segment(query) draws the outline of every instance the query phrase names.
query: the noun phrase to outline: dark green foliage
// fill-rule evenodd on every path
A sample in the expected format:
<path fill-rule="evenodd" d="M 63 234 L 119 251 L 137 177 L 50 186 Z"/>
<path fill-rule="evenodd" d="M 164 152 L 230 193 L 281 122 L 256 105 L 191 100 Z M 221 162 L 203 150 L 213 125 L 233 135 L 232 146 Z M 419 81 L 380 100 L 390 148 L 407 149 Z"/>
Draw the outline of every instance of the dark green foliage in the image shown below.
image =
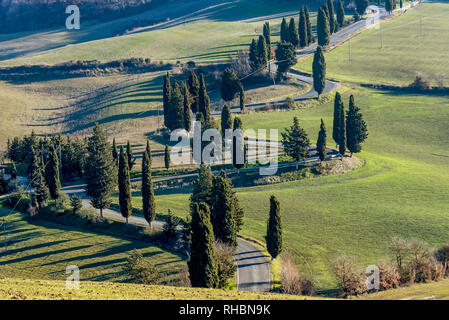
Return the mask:
<path fill-rule="evenodd" d="M 194 114 L 198 112 L 199 110 L 198 100 L 199 98 L 200 84 L 196 75 L 194 71 L 190 71 L 189 77 L 188 80 L 188 89 L 192 100 L 191 109 Z"/>
<path fill-rule="evenodd" d="M 277 46 L 276 53 L 276 58 L 277 62 L 276 63 L 278 67 L 277 72 L 279 77 L 283 77 L 290 69 L 291 67 L 297 63 L 295 48 L 291 43 L 287 43 L 285 42 Z"/>
<path fill-rule="evenodd" d="M 258 70 L 258 66 L 257 47 L 257 41 L 254 39 L 252 39 L 252 40 L 249 51 L 249 61 L 251 69 L 252 72 L 256 72 Z"/>
<path fill-rule="evenodd" d="M 339 92 L 336 92 L 334 102 L 333 124 L 333 131 L 332 135 L 333 139 L 336 143 L 338 146 L 340 139 L 340 129 L 341 131 L 340 123 L 342 115 L 343 106 L 343 102 L 341 96 Z"/>
<path fill-rule="evenodd" d="M 11 165 L 10 173 L 11 177 L 12 180 L 16 180 L 17 178 L 17 170 L 16 166 L 14 162 L 12 162 Z"/>
<path fill-rule="evenodd" d="M 100 213 L 102 217 L 102 209 L 107 208 L 111 202 L 110 197 L 115 187 L 117 179 L 117 169 L 114 164 L 114 160 L 110 151 L 110 145 L 107 141 L 106 136 L 102 128 L 97 123 L 93 130 L 93 135 L 88 140 L 88 147 L 87 145 L 88 156 L 85 167 L 85 175 L 87 187 L 87 193 L 91 200 L 91 203 L 94 208 L 100 209 Z"/>
<path fill-rule="evenodd" d="M 123 217 L 126 218 L 126 222 L 128 225 L 128 219 L 132 213 L 132 207 L 130 174 L 127 155 L 123 150 L 122 147 L 120 151 L 119 164 L 119 173 L 118 178 L 119 194 L 119 198 L 120 210 Z"/>
<path fill-rule="evenodd" d="M 164 223 L 163 228 L 164 233 L 167 237 L 172 238 L 176 236 L 177 228 L 178 224 L 180 223 L 181 219 L 173 214 L 169 208 L 168 210 L 168 214 L 166 218 Z"/>
<path fill-rule="evenodd" d="M 34 163 L 32 177 L 32 185 L 35 191 L 35 198 L 39 206 L 42 207 L 49 198 L 50 194 L 48 187 L 45 180 L 44 173 L 45 169 L 43 164 L 40 158 L 35 155 L 33 163 Z"/>
<path fill-rule="evenodd" d="M 320 161 L 324 161 L 326 158 L 327 153 L 326 146 L 326 138 L 327 136 L 325 124 L 324 123 L 322 118 L 321 121 L 320 130 L 319 132 L 317 142 L 317 151 Z"/>
<path fill-rule="evenodd" d="M 241 85 L 240 81 L 237 76 L 234 70 L 227 68 L 222 75 L 221 90 L 221 95 L 223 100 L 228 101 L 232 101 L 235 97 L 240 91 Z"/>
<path fill-rule="evenodd" d="M 57 153 L 54 147 L 51 145 L 48 162 L 45 168 L 46 180 L 49 189 L 50 195 L 52 199 L 57 199 L 59 196 L 61 186 L 60 182 L 59 167 L 59 161 Z"/>
<path fill-rule="evenodd" d="M 315 41 L 314 36 L 312 30 L 312 26 L 311 24 L 309 11 L 307 6 L 305 6 L 305 10 L 304 10 L 306 18 L 307 28 L 307 36 L 308 44 L 310 44 L 314 42 Z"/>
<path fill-rule="evenodd" d="M 204 119 L 204 123 L 206 126 L 210 125 L 211 121 L 210 108 L 210 99 L 207 93 L 204 76 L 205 75 L 201 74 L 200 81 L 199 102 L 199 110 L 202 114 Z"/>
<path fill-rule="evenodd" d="M 229 105 L 226 104 L 223 108 L 222 110 L 221 117 L 221 128 L 222 136 L 225 137 L 225 133 L 227 129 L 232 129 L 232 118 L 231 111 Z"/>
<path fill-rule="evenodd" d="M 182 89 L 183 95 L 183 104 L 184 112 L 183 116 L 184 124 L 184 129 L 188 132 L 190 132 L 192 119 L 191 118 L 191 100 L 189 92 L 186 84 L 183 81 L 183 91 Z"/>
<path fill-rule="evenodd" d="M 178 82 L 179 81 L 175 81 L 173 87 L 171 91 L 169 104 L 168 111 L 168 124 L 167 129 L 174 130 L 184 128 L 185 124 L 184 121 L 184 97 L 181 91 L 181 88 Z"/>
<path fill-rule="evenodd" d="M 289 28 L 289 38 L 290 42 L 295 48 L 299 46 L 300 39 L 299 38 L 298 27 L 297 29 L 296 23 L 294 18 L 292 18 L 290 19 Z"/>
<path fill-rule="evenodd" d="M 321 46 L 318 46 L 314 56 L 312 70 L 313 68 L 313 85 L 314 89 L 318 94 L 318 99 L 320 99 L 320 94 L 324 91 L 325 87 L 326 79 L 326 64 Z"/>
<path fill-rule="evenodd" d="M 70 199 L 71 206 L 74 213 L 79 213 L 82 208 L 82 200 L 79 196 L 75 195 L 73 195 Z"/>
<path fill-rule="evenodd" d="M 299 32 L 300 46 L 301 48 L 305 47 L 309 44 L 307 28 L 307 21 L 304 9 L 304 6 L 302 6 L 300 11 L 299 22 L 299 27 L 298 25 Z"/>
<path fill-rule="evenodd" d="M 233 199 L 234 195 L 231 183 L 223 171 L 219 176 L 214 177 L 212 191 L 211 220 L 214 232 L 215 239 L 231 246 L 236 247 L 237 245 L 237 229 L 233 206 Z"/>
<path fill-rule="evenodd" d="M 169 128 L 169 121 L 170 123 L 169 114 L 170 97 L 171 91 L 171 83 L 170 76 L 169 72 L 167 72 L 164 80 L 163 91 L 163 101 L 164 121 L 164 125 Z"/>
<path fill-rule="evenodd" d="M 329 22 L 330 32 L 331 34 L 337 31 L 338 29 L 337 21 L 336 21 L 335 17 L 335 13 L 334 9 L 333 0 L 327 0 L 327 6 L 329 13 Z"/>
<path fill-rule="evenodd" d="M 68 137 L 65 143 L 62 143 L 61 148 L 61 159 L 60 159 L 62 166 L 62 176 L 64 180 L 68 181 L 76 177 L 82 177 L 84 168 L 86 161 L 87 153 L 86 146 L 86 142 L 76 137 L 73 141 Z M 117 163 L 118 166 L 118 160 Z"/>
<path fill-rule="evenodd" d="M 203 202 L 211 206 L 211 198 L 213 182 L 213 176 L 206 164 L 201 164 L 199 171 L 198 176 L 195 182 L 194 181 L 194 186 L 192 194 L 190 198 L 191 206 L 191 211 L 192 211 L 195 203 L 199 203 Z"/>
<path fill-rule="evenodd" d="M 243 85 L 241 85 L 239 95 L 239 102 L 240 108 L 242 112 L 245 110 L 245 94 Z"/>
<path fill-rule="evenodd" d="M 338 0 L 336 15 L 337 15 L 337 22 L 340 28 L 344 26 L 345 22 L 345 13 L 343 3 L 341 0 Z"/>
<path fill-rule="evenodd" d="M 404 7 L 403 6 L 403 2 L 404 1 L 400 0 L 400 8 Z"/>
<path fill-rule="evenodd" d="M 345 154 L 346 150 L 346 120 L 345 116 L 344 105 L 341 101 L 339 114 L 338 129 L 338 139 L 337 143 L 339 147 L 339 152 L 342 156 Z"/>
<path fill-rule="evenodd" d="M 271 58 L 272 47 L 271 44 L 271 34 L 269 22 L 265 22 L 263 26 L 263 36 L 264 36 L 267 48 L 268 56 L 269 61 Z"/>
<path fill-rule="evenodd" d="M 152 179 L 151 168 L 151 151 L 149 147 L 149 143 L 147 140 L 147 148 L 143 155 L 142 166 L 142 186 L 141 190 L 142 194 L 142 212 L 144 217 L 151 227 L 151 222 L 155 219 L 156 213 L 155 208 L 156 208 L 155 204 L 154 191 Z"/>
<path fill-rule="evenodd" d="M 219 283 L 217 263 L 215 258 L 214 237 L 213 229 L 210 220 L 210 213 L 209 206 L 205 203 L 201 202 L 193 205 L 191 228 L 190 260 L 187 262 L 189 271 L 191 284 L 194 287 L 217 288 Z"/>
<path fill-rule="evenodd" d="M 370 3 L 369 0 L 355 0 L 355 1 L 357 12 L 360 16 L 364 15 L 365 12 Z M 389 11 L 388 9 L 387 11 Z"/>
<path fill-rule="evenodd" d="M 128 163 L 129 171 L 131 171 L 134 165 L 136 160 L 134 156 L 133 155 L 132 147 L 129 140 L 127 142 L 126 152 L 127 158 Z"/>
<path fill-rule="evenodd" d="M 321 46 L 325 46 L 329 44 L 330 38 L 330 28 L 327 14 L 323 8 L 320 8 L 318 12 L 317 25 L 318 45 Z"/>
<path fill-rule="evenodd" d="M 238 132 L 234 132 L 232 144 L 232 156 L 233 166 L 238 170 L 244 166 L 244 140 L 243 133 L 244 132 L 240 131 Z M 239 130 L 243 130 L 243 125 L 241 120 L 239 117 L 235 117 L 233 125 L 233 129 L 234 131 Z"/>
<path fill-rule="evenodd" d="M 164 160 L 165 168 L 168 170 L 170 167 L 170 153 L 168 145 L 165 146 L 164 155 Z"/>
<path fill-rule="evenodd" d="M 115 138 L 113 139 L 112 150 L 112 156 L 114 160 L 114 161 L 118 167 L 119 158 L 116 142 Z"/>
<path fill-rule="evenodd" d="M 283 18 L 281 23 L 280 36 L 281 43 L 286 42 L 290 42 L 289 33 L 289 27 L 287 22 L 285 18 Z"/>
<path fill-rule="evenodd" d="M 283 239 L 282 238 L 282 227 L 281 218 L 280 203 L 273 194 L 270 199 L 270 210 L 267 228 L 266 242 L 267 250 L 273 259 L 279 256 L 282 250 Z"/>
<path fill-rule="evenodd" d="M 385 7 L 386 11 L 391 13 L 393 11 L 394 7 L 394 1 L 392 0 L 385 0 Z"/>
<path fill-rule="evenodd" d="M 303 160 L 309 156 L 308 149 L 310 142 L 307 135 L 304 129 L 299 126 L 299 121 L 297 117 L 294 117 L 293 124 L 290 128 L 286 128 L 284 132 L 281 133 L 282 141 L 284 148 L 285 153 L 293 158 L 296 162 Z"/>
<path fill-rule="evenodd" d="M 263 69 L 267 67 L 268 63 L 268 53 L 266 44 L 265 39 L 263 36 L 259 36 L 259 38 L 257 42 L 257 54 L 258 66 L 258 70 L 262 72 Z"/>
<path fill-rule="evenodd" d="M 360 152 L 362 148 L 361 145 L 366 139 L 368 137 L 367 126 L 363 118 L 361 113 L 360 115 L 360 110 L 355 104 L 353 95 L 350 96 L 349 108 L 347 112 L 346 122 L 346 126 L 347 146 L 351 154 Z"/>
<path fill-rule="evenodd" d="M 229 279 L 233 278 L 237 269 L 233 256 L 234 250 L 232 246 L 227 245 L 220 242 L 215 242 L 215 252 L 218 270 L 218 277 L 219 281 L 218 288 L 224 288 L 228 285 Z"/>

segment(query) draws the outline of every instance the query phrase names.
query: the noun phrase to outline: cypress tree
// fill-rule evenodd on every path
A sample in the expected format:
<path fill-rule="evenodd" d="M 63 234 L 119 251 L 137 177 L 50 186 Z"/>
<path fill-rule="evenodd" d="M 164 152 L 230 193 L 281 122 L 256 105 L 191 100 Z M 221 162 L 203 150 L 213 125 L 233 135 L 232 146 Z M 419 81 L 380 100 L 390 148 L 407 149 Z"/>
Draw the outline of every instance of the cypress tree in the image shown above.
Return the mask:
<path fill-rule="evenodd" d="M 88 154 L 85 167 L 85 172 L 87 187 L 87 195 L 91 198 L 91 203 L 94 208 L 100 209 L 100 215 L 103 219 L 102 210 L 110 205 L 110 197 L 114 189 L 117 179 L 117 169 L 114 163 L 110 149 L 110 145 L 107 141 L 106 136 L 102 128 L 97 123 L 93 130 L 93 135 L 88 140 L 87 150 Z"/>
<path fill-rule="evenodd" d="M 245 94 L 243 85 L 241 85 L 240 87 L 239 98 L 239 102 L 241 111 L 242 113 L 245 109 Z"/>
<path fill-rule="evenodd" d="M 314 89 L 318 94 L 318 101 L 320 98 L 321 94 L 324 90 L 325 89 L 326 77 L 326 64 L 322 50 L 322 46 L 318 46 L 316 51 L 314 55 L 313 64 L 313 85 Z"/>
<path fill-rule="evenodd" d="M 387 12 L 391 13 L 393 10 L 394 5 L 393 0 L 385 0 L 385 8 Z"/>
<path fill-rule="evenodd" d="M 152 157 L 150 144 L 148 140 L 147 141 L 146 146 L 146 150 L 144 151 L 148 154 L 149 160 L 149 165 L 153 164 L 152 163 Z"/>
<path fill-rule="evenodd" d="M 57 199 L 59 196 L 61 186 L 60 182 L 59 167 L 59 161 L 57 153 L 53 145 L 51 145 L 50 150 L 49 159 L 46 168 L 46 179 L 50 194 L 52 199 Z"/>
<path fill-rule="evenodd" d="M 232 148 L 232 157 L 233 165 L 237 170 L 237 171 L 239 175 L 239 171 L 244 165 L 244 147 L 243 134 L 238 134 L 240 135 L 234 135 L 233 137 Z M 241 120 L 239 117 L 235 117 L 233 125 L 233 131 L 239 130 L 243 130 L 243 125 Z M 238 156 L 241 155 L 240 157 Z"/>
<path fill-rule="evenodd" d="M 287 22 L 285 18 L 283 18 L 281 23 L 280 36 L 281 43 L 284 42 L 290 42 L 288 29 L 289 29 L 288 23 Z"/>
<path fill-rule="evenodd" d="M 304 6 L 302 6 L 300 11 L 299 24 L 298 29 L 299 27 L 299 32 L 300 46 L 301 48 L 305 47 L 309 44 L 307 28 L 307 22 L 305 13 L 304 8 Z"/>
<path fill-rule="evenodd" d="M 368 0 L 355 0 L 356 8 L 357 13 L 361 16 L 363 16 L 366 10 L 370 3 L 370 1 Z"/>
<path fill-rule="evenodd" d="M 190 132 L 192 119 L 191 118 L 191 110 L 189 92 L 185 82 L 183 82 L 183 102 L 184 112 L 183 116 L 184 124 L 184 129 L 188 132 Z"/>
<path fill-rule="evenodd" d="M 346 150 L 346 121 L 345 116 L 344 105 L 342 101 L 340 104 L 339 116 L 338 131 L 338 140 L 339 152 L 342 156 L 342 161 L 343 159 L 343 155 L 345 154 Z"/>
<path fill-rule="evenodd" d="M 200 81 L 199 103 L 199 112 L 203 113 L 204 121 L 205 125 L 208 126 L 209 125 L 211 121 L 210 117 L 210 99 L 207 93 L 204 76 L 205 75 L 201 74 Z"/>
<path fill-rule="evenodd" d="M 42 207 L 49 198 L 50 197 L 50 193 L 44 177 L 44 169 L 45 171 L 42 161 L 38 160 L 36 164 L 37 166 L 33 175 L 34 176 L 33 181 L 35 192 L 36 201 L 37 201 L 39 207 Z"/>
<path fill-rule="evenodd" d="M 113 138 L 112 151 L 112 156 L 116 165 L 118 166 L 119 159 L 119 155 L 118 154 L 116 142 L 115 138 Z"/>
<path fill-rule="evenodd" d="M 198 176 L 194 183 L 193 191 L 190 200 L 191 206 L 191 210 L 193 210 L 193 204 L 198 203 L 204 202 L 210 206 L 212 202 L 211 201 L 213 181 L 213 176 L 207 165 L 203 163 L 200 167 Z"/>
<path fill-rule="evenodd" d="M 223 100 L 228 101 L 232 101 L 239 92 L 240 90 L 241 84 L 234 70 L 227 68 L 222 75 L 221 88 L 221 95 Z"/>
<path fill-rule="evenodd" d="M 175 81 L 170 95 L 169 112 L 169 124 L 168 129 L 173 130 L 184 128 L 185 125 L 184 120 L 184 98 L 178 81 Z"/>
<path fill-rule="evenodd" d="M 297 162 L 305 159 L 309 156 L 308 150 L 310 143 L 307 134 L 304 129 L 299 126 L 299 121 L 297 117 L 294 117 L 293 124 L 290 128 L 286 128 L 284 132 L 281 133 L 282 139 L 282 145 L 283 143 L 285 153 L 293 158 Z M 298 168 L 298 165 L 295 167 Z"/>
<path fill-rule="evenodd" d="M 17 169 L 14 161 L 12 161 L 11 165 L 11 169 L 10 173 L 11 177 L 12 180 L 16 180 L 17 178 Z"/>
<path fill-rule="evenodd" d="M 257 46 L 257 41 L 254 39 L 252 39 L 252 40 L 249 51 L 249 59 L 251 70 L 252 72 L 256 72 L 259 68 L 258 65 Z"/>
<path fill-rule="evenodd" d="M 289 28 L 289 34 L 290 42 L 295 48 L 299 46 L 300 40 L 297 26 L 294 18 L 292 18 L 290 19 Z"/>
<path fill-rule="evenodd" d="M 307 6 L 306 5 L 304 10 L 305 14 L 307 27 L 307 36 L 308 44 L 310 44 L 314 42 L 315 40 L 312 30 L 312 24 L 311 24 L 309 11 Z"/>
<path fill-rule="evenodd" d="M 231 129 L 232 127 L 232 118 L 231 111 L 229 105 L 225 105 L 222 110 L 221 115 L 221 128 L 222 136 L 225 137 L 225 133 L 227 129 Z"/>
<path fill-rule="evenodd" d="M 196 75 L 194 71 L 192 70 L 189 75 L 188 82 L 188 87 L 191 98 L 192 98 L 191 109 L 194 114 L 198 112 L 199 112 L 199 107 L 198 103 L 200 87 L 200 84 Z"/>
<path fill-rule="evenodd" d="M 345 22 L 345 13 L 343 4 L 341 0 L 338 0 L 337 9 L 337 13 L 336 11 L 337 17 L 337 22 L 340 28 L 344 26 Z"/>
<path fill-rule="evenodd" d="M 151 152 L 149 149 L 149 144 L 147 140 L 147 148 L 143 155 L 142 164 L 142 190 L 141 188 L 142 196 L 142 202 L 143 213 L 144 217 L 149 224 L 151 229 L 152 222 L 155 218 L 156 214 L 155 207 L 154 191 L 152 179 L 151 168 Z"/>
<path fill-rule="evenodd" d="M 133 155 L 132 147 L 129 140 L 127 141 L 126 156 L 127 154 L 128 167 L 130 171 L 131 171 L 135 163 L 135 159 Z"/>
<path fill-rule="evenodd" d="M 340 140 L 340 117 L 342 116 L 341 111 L 343 108 L 343 102 L 341 96 L 339 92 L 336 92 L 334 102 L 333 124 L 333 131 L 332 135 L 333 139 L 336 143 L 336 145 L 338 145 Z"/>
<path fill-rule="evenodd" d="M 368 137 L 367 126 L 360 112 L 360 110 L 355 104 L 353 95 L 350 96 L 349 108 L 347 113 L 346 126 L 347 146 L 351 154 L 360 152 L 362 149 L 361 145 L 366 139 Z"/>
<path fill-rule="evenodd" d="M 326 146 L 326 138 L 327 136 L 325 124 L 324 123 L 322 118 L 321 121 L 320 130 L 319 132 L 317 142 L 317 151 L 320 161 L 324 161 L 326 158 L 327 153 Z"/>
<path fill-rule="evenodd" d="M 327 5 L 329 12 L 329 20 L 330 32 L 331 34 L 337 31 L 338 30 L 338 26 L 335 17 L 335 13 L 334 9 L 333 0 L 327 0 Z"/>
<path fill-rule="evenodd" d="M 276 53 L 276 58 L 277 62 L 276 63 L 278 67 L 277 69 L 277 73 L 279 77 L 284 77 L 285 74 L 289 71 L 291 67 L 297 63 L 295 48 L 291 43 L 287 43 L 285 42 L 277 46 Z"/>
<path fill-rule="evenodd" d="M 126 218 L 126 224 L 128 224 L 128 219 L 132 213 L 132 207 L 130 175 L 128 160 L 127 155 L 124 151 L 122 146 L 120 149 L 119 166 L 118 184 L 119 188 L 119 198 L 120 210 L 123 217 Z"/>
<path fill-rule="evenodd" d="M 168 145 L 165 146 L 164 156 L 164 160 L 165 168 L 168 170 L 170 167 L 170 154 Z"/>
<path fill-rule="evenodd" d="M 258 42 L 257 43 L 258 71 L 262 72 L 264 68 L 266 68 L 268 64 L 268 54 L 264 36 L 259 36 Z"/>
<path fill-rule="evenodd" d="M 205 203 L 195 203 L 193 207 L 191 226 L 190 260 L 187 262 L 188 266 L 191 284 L 194 287 L 217 288 L 219 283 L 218 274 L 218 267 L 215 259 L 214 238 L 213 228 L 210 221 L 210 211 L 209 206 Z"/>
<path fill-rule="evenodd" d="M 164 124 L 167 128 L 170 126 L 169 109 L 170 102 L 171 86 L 170 74 L 171 73 L 167 72 L 164 80 L 163 93 L 163 102 L 164 120 Z"/>
<path fill-rule="evenodd" d="M 231 246 L 235 247 L 237 246 L 236 233 L 237 228 L 233 208 L 233 194 L 231 182 L 226 176 L 223 170 L 219 176 L 214 177 L 212 191 L 211 204 L 211 220 L 214 232 L 215 239 Z"/>
<path fill-rule="evenodd" d="M 321 46 L 325 46 L 329 44 L 330 38 L 330 29 L 329 24 L 328 17 L 324 9 L 320 8 L 318 12 L 317 25 L 318 45 Z"/>
<path fill-rule="evenodd" d="M 266 242 L 267 250 L 270 254 L 273 260 L 278 257 L 282 250 L 283 240 L 282 229 L 281 216 L 280 203 L 273 194 L 270 199 L 270 210 L 267 228 Z"/>
<path fill-rule="evenodd" d="M 269 22 L 265 22 L 263 26 L 263 36 L 264 36 L 267 48 L 268 56 L 269 61 L 271 58 L 272 47 L 271 46 L 271 34 Z"/>

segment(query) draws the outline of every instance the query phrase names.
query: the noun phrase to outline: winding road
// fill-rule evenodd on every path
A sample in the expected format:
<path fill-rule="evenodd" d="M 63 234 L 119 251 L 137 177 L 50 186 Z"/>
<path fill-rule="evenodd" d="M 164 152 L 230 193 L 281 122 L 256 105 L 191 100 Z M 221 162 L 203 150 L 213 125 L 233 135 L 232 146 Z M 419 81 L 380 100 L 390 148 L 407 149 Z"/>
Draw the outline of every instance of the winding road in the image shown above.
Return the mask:
<path fill-rule="evenodd" d="M 239 239 L 237 251 L 234 257 L 237 265 L 237 290 L 266 292 L 270 291 L 271 283 L 270 265 L 268 259 L 261 250 L 249 242 Z M 388 14 L 383 7 L 369 6 L 367 10 L 371 13 L 370 16 L 346 27 L 331 36 L 330 45 L 335 46 L 343 42 L 349 37 L 360 31 L 373 25 L 379 20 L 385 18 Z M 83 206 L 91 206 L 85 192 L 85 185 L 64 187 L 62 191 L 70 195 L 77 194 L 83 199 Z M 288 74 L 299 81 L 312 85 L 313 83 L 311 76 L 294 71 Z M 105 217 L 120 221 L 125 221 L 119 212 L 109 209 L 104 209 L 103 213 Z M 175 179 L 197 176 L 196 173 L 182 175 L 158 177 L 153 177 L 153 181 Z M 146 226 L 148 225 L 145 219 L 139 216 L 130 216 L 129 223 L 141 226 Z M 317 94 L 313 89 L 308 92 L 294 98 L 295 101 L 317 98 Z M 336 90 L 339 86 L 338 82 L 327 80 L 325 88 L 323 93 L 328 93 Z M 302 50 L 298 54 L 298 59 L 314 53 L 316 49 L 316 44 Z M 300 163 L 305 163 L 317 160 L 316 150 L 310 148 L 310 158 Z M 246 109 L 252 109 L 264 106 L 267 103 L 258 103 L 245 106 Z M 163 221 L 153 221 L 153 227 L 162 229 Z M 328 149 L 328 157 L 335 157 L 338 153 L 334 150 Z M 294 163 L 280 163 L 279 167 L 295 166 L 298 164 Z M 246 171 L 259 170 L 259 167 L 241 169 L 240 171 Z M 240 113 L 240 107 L 234 107 L 230 109 L 234 113 Z M 214 111 L 211 116 L 218 117 L 221 115 L 219 111 Z M 269 103 L 271 104 L 284 103 L 285 99 Z M 234 172 L 236 170 L 228 170 L 228 173 Z M 138 181 L 138 179 L 133 179 L 133 181 Z"/>

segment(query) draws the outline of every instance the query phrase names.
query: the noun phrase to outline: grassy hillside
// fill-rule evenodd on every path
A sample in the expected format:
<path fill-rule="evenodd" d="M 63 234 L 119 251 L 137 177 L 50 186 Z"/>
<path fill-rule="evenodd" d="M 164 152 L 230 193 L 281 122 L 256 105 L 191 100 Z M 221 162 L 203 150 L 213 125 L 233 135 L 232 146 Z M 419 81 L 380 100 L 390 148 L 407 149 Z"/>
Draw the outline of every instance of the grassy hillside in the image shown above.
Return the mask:
<path fill-rule="evenodd" d="M 3 240 L 2 244 L 2 255 L 0 255 L 0 277 L 60 280 L 64 280 L 68 277 L 65 273 L 67 265 L 77 265 L 80 270 L 80 280 L 85 281 L 116 281 L 123 282 L 126 278 L 122 272 L 122 268 L 131 250 L 136 249 L 156 265 L 161 272 L 166 274 L 164 282 L 176 281 L 179 272 L 186 269 L 186 264 L 179 256 L 163 250 L 146 242 L 134 241 L 84 231 L 41 220 L 35 220 L 31 223 L 24 219 L 25 214 L 15 213 L 8 216 L 9 210 L 0 207 L 0 218 L 7 216 L 7 227 L 8 255 L 3 255 Z"/>
<path fill-rule="evenodd" d="M 65 286 L 65 281 L 34 280 L 18 278 L 0 278 L 0 300 L 9 299 L 26 299 L 31 300 L 36 299 L 47 300 L 103 300 L 107 299 L 122 300 L 210 300 L 276 300 L 280 299 L 287 300 L 310 300 L 323 299 L 314 297 L 258 293 L 235 291 L 228 291 L 216 289 L 207 289 L 164 286 L 157 286 L 128 284 L 105 282 L 92 282 L 86 281 L 80 283 L 80 289 L 67 290 Z"/>
<path fill-rule="evenodd" d="M 184 62 L 192 60 L 203 63 L 226 61 L 232 53 L 239 49 L 248 48 L 252 38 L 258 37 L 262 30 L 262 26 L 265 21 L 270 21 L 272 25 L 273 40 L 277 40 L 280 26 L 280 18 L 285 15 L 297 15 L 299 10 L 298 4 L 291 2 L 283 2 L 274 6 L 270 0 L 259 0 L 253 1 L 247 0 L 227 1 L 218 5 L 219 1 L 200 1 L 193 1 L 178 5 L 170 4 L 156 8 L 154 12 L 147 13 L 154 17 L 165 20 L 165 22 L 137 30 L 133 33 L 115 37 L 114 30 L 120 29 L 120 24 L 124 24 L 123 19 L 107 24 L 88 24 L 78 32 L 69 32 L 58 30 L 53 30 L 31 35 L 19 35 L 15 38 L 8 41 L 0 42 L 0 51 L 6 52 L 0 65 L 40 64 L 44 63 L 51 64 L 71 60 L 89 60 L 96 59 L 104 61 L 116 60 L 126 57 L 143 57 L 158 60 L 175 62 L 179 60 Z M 126 19 L 128 24 L 136 17 Z M 312 14 L 312 22 L 316 16 Z M 26 40 L 26 48 L 22 46 Z M 145 19 L 144 13 L 140 18 Z"/>
<path fill-rule="evenodd" d="M 449 280 L 444 280 L 439 282 L 424 284 L 419 284 L 408 287 L 401 288 L 382 292 L 368 295 L 361 297 L 361 299 L 374 300 L 449 300 Z"/>
<path fill-rule="evenodd" d="M 245 209 L 245 223 L 242 233 L 262 241 L 265 234 L 270 194 L 275 194 L 280 201 L 283 213 L 286 250 L 291 252 L 303 272 L 312 274 L 319 289 L 329 289 L 336 286 L 331 274 L 332 263 L 335 257 L 342 254 L 356 256 L 362 265 L 375 263 L 378 259 L 388 257 L 387 245 L 392 236 L 417 237 L 436 245 L 448 242 L 449 226 L 447 196 L 449 192 L 449 153 L 449 133 L 446 128 L 449 115 L 447 96 L 398 95 L 393 92 L 376 91 L 354 87 L 344 94 L 346 108 L 349 91 L 354 94 L 368 125 L 369 137 L 360 156 L 368 162 L 363 168 L 341 175 L 266 186 L 238 189 L 238 195 Z M 316 140 L 320 118 L 324 119 L 328 132 L 328 147 L 335 143 L 331 140 L 333 101 L 312 108 L 278 113 L 256 113 L 242 116 L 245 128 L 283 128 L 290 125 L 294 116 L 298 116 L 309 135 L 313 144 Z M 188 195 L 183 194 L 157 196 L 158 212 L 170 208 L 179 215 L 188 215 Z"/>
<path fill-rule="evenodd" d="M 449 86 L 449 67 L 446 62 L 448 58 L 447 47 L 449 35 L 446 31 L 449 25 L 447 18 L 449 11 L 449 2 L 425 2 L 420 7 L 411 9 L 403 15 L 382 23 L 380 29 L 371 29 L 358 35 L 350 41 L 351 61 L 348 61 L 349 42 L 325 55 L 327 66 L 327 76 L 352 82 L 408 85 L 413 81 L 417 72 L 424 73 L 429 77 L 433 84 L 437 84 L 436 78 L 444 74 L 444 85 Z M 298 62 L 297 68 L 304 70 L 311 71 L 312 58 Z M 383 48 L 380 49 L 381 32 L 382 34 Z"/>

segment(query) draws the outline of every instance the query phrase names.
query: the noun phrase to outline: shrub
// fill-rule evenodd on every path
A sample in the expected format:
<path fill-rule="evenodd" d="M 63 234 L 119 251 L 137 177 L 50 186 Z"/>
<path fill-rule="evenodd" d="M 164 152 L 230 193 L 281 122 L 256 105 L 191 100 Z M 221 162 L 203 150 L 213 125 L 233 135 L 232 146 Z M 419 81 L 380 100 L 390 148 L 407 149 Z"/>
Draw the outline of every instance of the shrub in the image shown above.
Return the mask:
<path fill-rule="evenodd" d="M 293 98 L 291 97 L 287 97 L 286 100 L 286 105 L 287 109 L 292 110 L 295 108 L 296 104 Z"/>
<path fill-rule="evenodd" d="M 169 208 L 167 217 L 165 218 L 165 222 L 163 226 L 163 230 L 165 235 L 170 238 L 175 237 L 177 232 L 177 227 L 181 220 L 181 219 L 173 214 Z"/>
<path fill-rule="evenodd" d="M 449 272 L 449 244 L 446 244 L 441 247 L 441 248 L 437 250 L 435 254 L 435 258 L 444 266 L 444 274 L 447 276 Z"/>
<path fill-rule="evenodd" d="M 79 213 L 82 208 L 82 199 L 76 195 L 75 195 L 71 197 L 70 201 L 72 209 L 74 213 Z"/>
<path fill-rule="evenodd" d="M 424 91 L 432 89 L 429 83 L 428 78 L 425 74 L 419 73 L 418 73 L 415 78 L 415 80 L 411 83 L 409 87 L 419 91 Z"/>
<path fill-rule="evenodd" d="M 395 288 L 399 287 L 400 281 L 400 275 L 395 264 L 390 261 L 380 261 L 377 266 L 378 266 L 379 270 L 379 290 L 386 290 Z"/>
<path fill-rule="evenodd" d="M 340 256 L 336 261 L 334 265 L 334 273 L 337 279 L 341 297 L 347 297 L 353 295 L 357 295 L 366 292 L 367 288 L 365 282 L 365 278 L 361 270 L 357 269 L 356 265 L 354 260 L 345 256 Z"/>
<path fill-rule="evenodd" d="M 314 290 L 312 282 L 304 277 L 299 271 L 297 267 L 288 254 L 284 254 L 282 258 L 281 282 L 281 286 L 280 290 L 282 293 L 294 295 L 312 295 L 314 292 Z"/>
<path fill-rule="evenodd" d="M 163 277 L 158 271 L 156 267 L 144 258 L 142 254 L 136 250 L 133 250 L 129 255 L 127 262 L 123 268 L 123 272 L 127 275 L 129 280 L 134 283 L 141 284 L 156 284 L 160 283 Z"/>
<path fill-rule="evenodd" d="M 219 241 L 215 241 L 215 252 L 218 271 L 219 282 L 218 287 L 221 288 L 225 288 L 228 284 L 229 280 L 233 277 L 237 269 L 233 258 L 234 248 L 230 246 Z"/>

